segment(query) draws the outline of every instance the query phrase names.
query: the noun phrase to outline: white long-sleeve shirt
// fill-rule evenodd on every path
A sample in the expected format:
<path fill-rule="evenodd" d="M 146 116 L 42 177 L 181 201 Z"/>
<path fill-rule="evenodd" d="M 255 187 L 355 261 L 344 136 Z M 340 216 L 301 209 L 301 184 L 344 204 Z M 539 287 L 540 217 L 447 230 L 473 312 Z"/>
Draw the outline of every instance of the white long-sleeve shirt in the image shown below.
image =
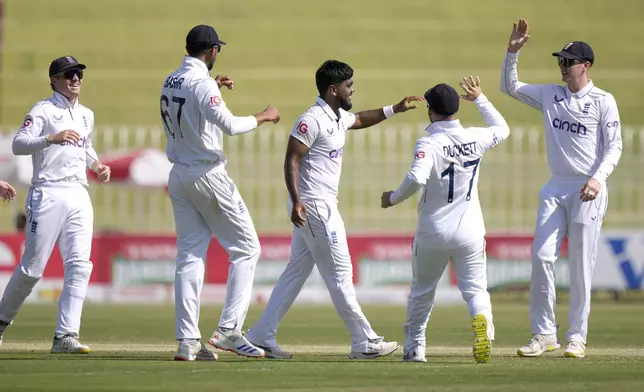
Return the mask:
<path fill-rule="evenodd" d="M 92 136 L 94 125 L 94 115 L 92 111 L 79 103 L 78 98 L 73 105 L 61 94 L 54 92 L 51 98 L 36 103 L 27 114 L 21 127 L 13 139 L 12 147 L 14 155 L 32 155 L 33 171 L 32 184 L 36 185 L 45 183 L 70 182 L 76 182 L 88 186 L 86 168 L 91 168 L 92 164 L 98 159 L 95 151 L 92 146 Z M 52 144 L 47 146 L 47 135 L 56 134 L 65 130 L 73 130 L 79 134 L 81 139 L 77 143 Z"/>
<path fill-rule="evenodd" d="M 519 81 L 517 70 L 518 53 L 507 52 L 503 61 L 501 77 L 501 91 L 522 102 L 542 112 L 546 135 L 546 146 L 547 158 L 552 176 L 567 178 L 580 178 L 583 182 L 591 176 L 604 184 L 620 160 L 622 149 L 620 118 L 615 99 L 612 95 L 596 87 L 591 80 L 580 92 L 572 93 L 567 87 L 554 84 L 527 84 Z"/>
<path fill-rule="evenodd" d="M 162 87 L 160 101 L 161 119 L 166 131 L 167 141 L 166 152 L 169 160 L 173 163 L 189 166 L 214 165 L 226 165 L 226 158 L 223 152 L 222 138 L 224 133 L 231 136 L 248 132 L 256 128 L 258 124 L 255 116 L 235 117 L 227 107 L 223 99 L 216 81 L 211 77 L 206 65 L 203 61 L 186 55 L 181 67 L 170 74 L 166 79 Z"/>
<path fill-rule="evenodd" d="M 427 129 L 429 135 L 418 139 L 415 147 L 413 161 L 410 169 L 400 186 L 391 196 L 390 200 L 395 206 L 425 187 L 418 203 L 418 222 L 416 232 L 416 238 L 438 249 L 451 249 L 461 247 L 483 239 L 486 232 L 478 194 L 479 167 L 484 153 L 506 139 L 510 132 L 508 124 L 487 98 L 482 93 L 475 101 L 488 127 L 477 127 L 463 128 L 458 120 L 433 122 Z"/>

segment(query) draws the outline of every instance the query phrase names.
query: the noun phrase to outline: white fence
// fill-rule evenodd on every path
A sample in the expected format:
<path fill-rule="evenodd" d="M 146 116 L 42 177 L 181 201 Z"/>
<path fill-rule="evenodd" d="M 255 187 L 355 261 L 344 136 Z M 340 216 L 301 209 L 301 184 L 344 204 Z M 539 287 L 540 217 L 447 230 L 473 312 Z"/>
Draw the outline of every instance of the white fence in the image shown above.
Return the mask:
<path fill-rule="evenodd" d="M 348 132 L 346 143 L 340 192 L 340 208 L 349 232 L 412 232 L 415 226 L 415 199 L 388 211 L 380 209 L 380 195 L 382 191 L 396 188 L 407 171 L 416 138 L 423 135 L 425 124 L 400 124 Z M 479 190 L 488 229 L 492 231 L 532 231 L 538 202 L 538 192 L 549 176 L 544 149 L 544 135 L 541 127 L 514 127 L 509 139 L 486 155 L 480 169 Z M 289 129 L 279 126 L 264 126 L 255 132 L 225 139 L 225 151 L 229 160 L 228 170 L 246 201 L 259 231 L 263 233 L 284 233 L 290 231 L 286 207 L 286 192 L 283 176 L 283 161 Z M 91 192 L 95 207 L 96 230 L 110 229 L 125 232 L 168 233 L 173 231 L 173 220 L 170 202 L 164 190 L 155 191 L 135 189 L 117 185 L 93 185 Z M 610 198 L 605 227 L 626 228 L 641 227 L 644 198 L 641 188 L 644 164 L 644 140 L 641 135 L 644 127 L 623 127 L 624 148 L 621 162 L 609 180 Z M 148 147 L 165 148 L 165 136 L 160 126 L 117 126 L 113 127 L 97 127 L 94 133 L 94 145 L 99 153 Z M 12 217 L 24 207 L 25 189 L 21 189 L 18 202 L 0 207 L 0 231 L 12 231 Z M 14 131 L 0 131 L 0 136 L 12 137 Z"/>

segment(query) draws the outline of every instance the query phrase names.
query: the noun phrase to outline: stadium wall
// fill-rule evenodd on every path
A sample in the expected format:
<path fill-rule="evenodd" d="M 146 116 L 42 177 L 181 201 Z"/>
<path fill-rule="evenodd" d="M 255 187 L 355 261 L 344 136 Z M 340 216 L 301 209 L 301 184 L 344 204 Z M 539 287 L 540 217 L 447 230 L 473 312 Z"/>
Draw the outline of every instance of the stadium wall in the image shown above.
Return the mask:
<path fill-rule="evenodd" d="M 176 249 L 174 236 L 143 236 L 99 235 L 94 238 L 92 246 L 92 259 L 94 266 L 88 301 L 102 303 L 168 303 L 173 301 L 173 286 Z M 354 280 L 360 302 L 375 303 L 405 304 L 411 277 L 411 236 L 349 236 L 348 241 L 354 268 Z M 602 235 L 593 282 L 593 290 L 620 293 L 642 292 L 644 285 L 644 232 L 607 231 Z M 531 235 L 505 235 L 489 234 L 487 239 L 489 291 L 493 293 L 526 293 L 529 286 Z M 288 261 L 290 250 L 290 236 L 260 236 L 262 254 L 256 270 L 253 303 L 264 303 Z M 208 251 L 205 284 L 202 300 L 206 303 L 221 303 L 225 297 L 225 284 L 228 272 L 227 254 L 214 240 Z M 62 288 L 63 268 L 59 253 L 55 249 L 42 279 L 28 300 L 35 303 L 56 301 Z M 0 287 L 5 287 L 24 247 L 24 234 L 0 236 Z M 316 268 L 297 301 L 303 303 L 330 303 L 330 298 Z M 450 265 L 441 280 L 437 292 L 437 304 L 445 304 L 461 301 L 452 270 Z M 565 292 L 569 284 L 567 250 L 564 242 L 560 260 L 555 264 L 558 290 Z"/>

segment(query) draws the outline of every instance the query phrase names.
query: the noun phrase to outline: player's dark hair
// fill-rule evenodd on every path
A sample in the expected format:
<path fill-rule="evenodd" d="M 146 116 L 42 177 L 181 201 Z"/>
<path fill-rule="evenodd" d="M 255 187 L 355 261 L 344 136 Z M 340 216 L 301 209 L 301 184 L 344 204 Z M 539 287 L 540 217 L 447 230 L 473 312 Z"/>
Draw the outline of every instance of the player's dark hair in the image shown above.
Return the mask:
<path fill-rule="evenodd" d="M 353 69 L 347 64 L 343 62 L 335 60 L 327 60 L 319 67 L 316 73 L 316 85 L 320 96 L 323 96 L 331 85 L 337 85 L 353 77 Z"/>

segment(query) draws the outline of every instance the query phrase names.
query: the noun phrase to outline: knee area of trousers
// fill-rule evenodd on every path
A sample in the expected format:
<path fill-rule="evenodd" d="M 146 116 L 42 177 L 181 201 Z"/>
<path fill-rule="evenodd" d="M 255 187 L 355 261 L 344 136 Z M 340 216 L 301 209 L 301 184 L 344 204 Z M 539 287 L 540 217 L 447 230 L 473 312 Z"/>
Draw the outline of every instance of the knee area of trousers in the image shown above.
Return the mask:
<path fill-rule="evenodd" d="M 17 269 L 16 273 L 20 275 L 20 280 L 26 282 L 30 282 L 34 284 L 38 282 L 41 279 L 42 275 L 42 271 L 27 270 L 24 266 L 19 266 L 21 267 Z"/>
<path fill-rule="evenodd" d="M 65 279 L 89 280 L 93 269 L 93 264 L 88 260 L 71 260 L 66 263 L 65 268 Z"/>
<path fill-rule="evenodd" d="M 554 263 L 557 258 L 557 250 L 554 248 L 542 246 L 538 248 L 533 247 L 532 252 L 532 259 L 534 264 L 536 262 L 545 264 L 546 263 Z"/>

